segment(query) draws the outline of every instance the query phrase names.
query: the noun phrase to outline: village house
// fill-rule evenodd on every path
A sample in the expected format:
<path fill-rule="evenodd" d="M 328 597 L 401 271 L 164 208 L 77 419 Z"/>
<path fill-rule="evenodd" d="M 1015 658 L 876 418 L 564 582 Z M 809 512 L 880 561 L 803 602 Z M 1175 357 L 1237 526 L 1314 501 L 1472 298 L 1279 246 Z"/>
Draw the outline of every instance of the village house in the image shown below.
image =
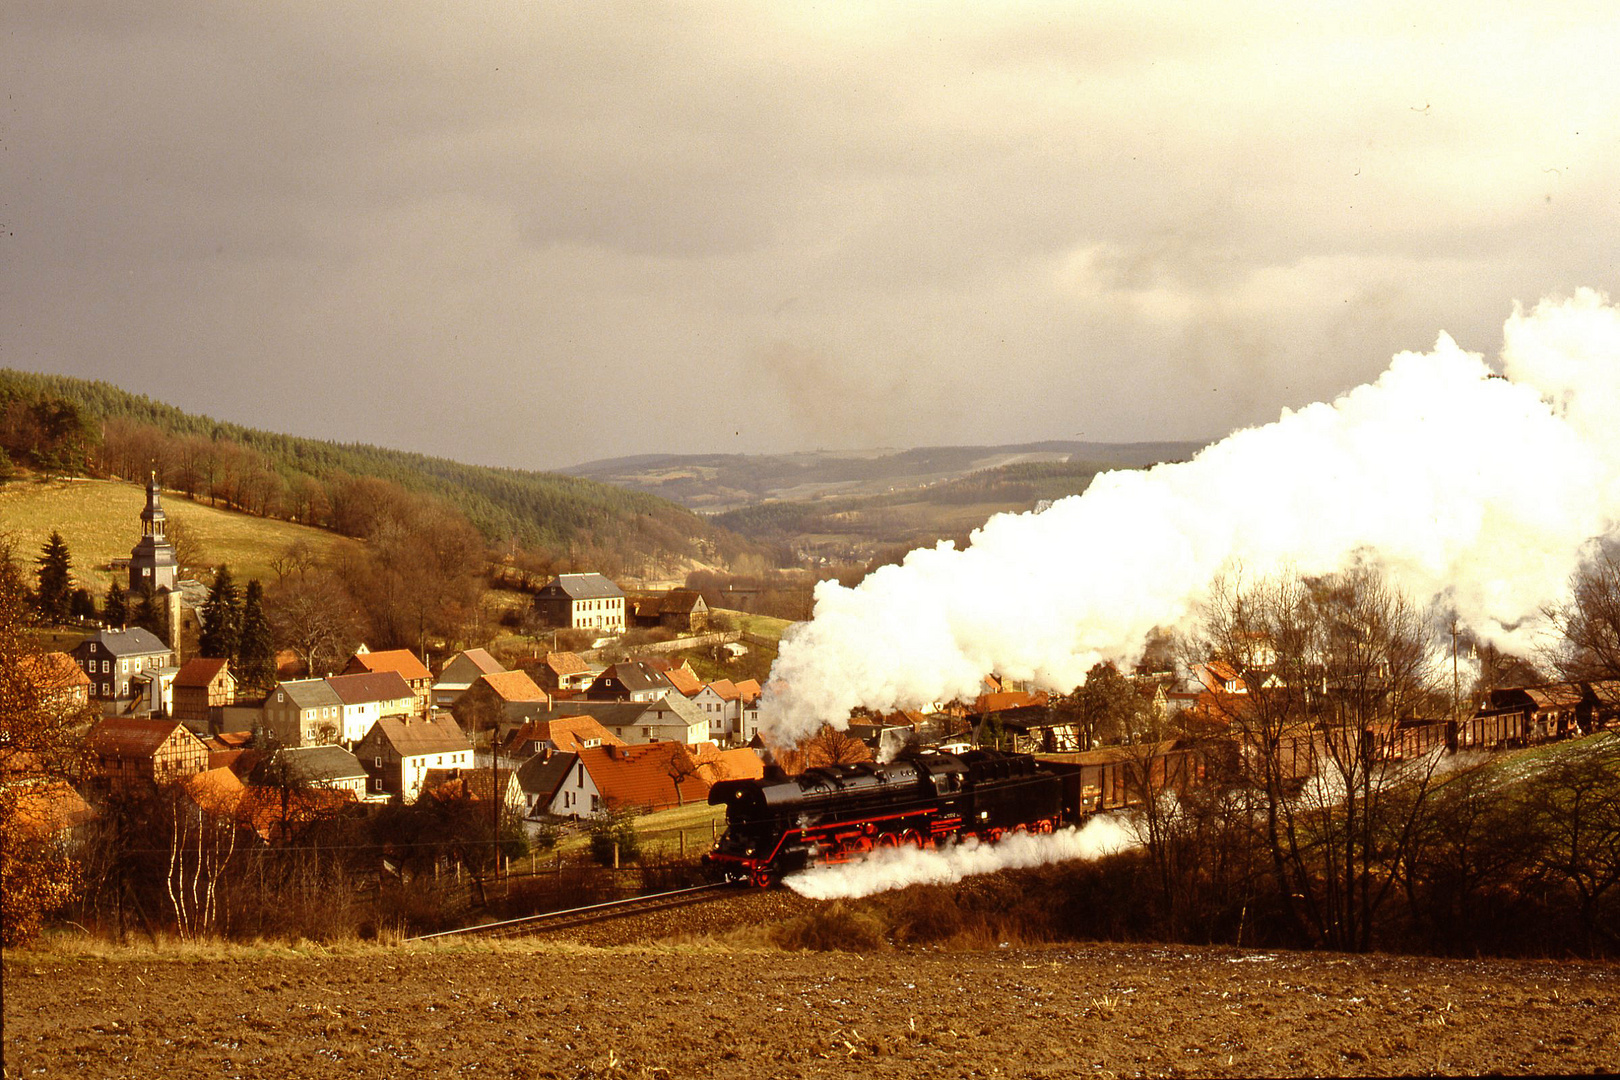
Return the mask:
<path fill-rule="evenodd" d="M 506 670 L 492 655 L 482 648 L 476 648 L 459 652 L 443 665 L 437 678 L 431 685 L 433 707 L 443 709 L 451 708 L 455 702 L 480 676 L 496 674 Z"/>
<path fill-rule="evenodd" d="M 686 589 L 673 589 L 661 596 L 638 599 L 635 603 L 633 622 L 638 627 L 659 627 L 682 633 L 701 633 L 709 626 L 709 608 L 698 591 Z"/>
<path fill-rule="evenodd" d="M 507 758 L 522 761 L 543 751 L 571 752 L 603 745 L 624 745 L 623 741 L 589 715 L 568 715 L 554 719 L 529 722 L 514 730 L 504 743 Z"/>
<path fill-rule="evenodd" d="M 505 717 L 509 706 L 532 703 L 549 703 L 549 695 L 523 671 L 511 671 L 479 676 L 458 699 L 452 713 L 464 731 L 470 734 L 478 734 L 498 728 Z"/>
<path fill-rule="evenodd" d="M 87 735 L 86 742 L 95 776 L 101 786 L 114 791 L 128 791 L 163 785 L 209 769 L 209 750 L 201 740 L 178 721 L 170 720 L 117 716 L 104 718 Z"/>
<path fill-rule="evenodd" d="M 278 746 L 308 746 L 335 743 L 342 734 L 343 701 L 324 678 L 282 681 L 266 697 L 263 708 L 263 730 L 269 742 Z"/>
<path fill-rule="evenodd" d="M 271 787 L 315 787 L 347 792 L 356 800 L 364 800 L 368 793 L 370 775 L 355 755 L 339 745 L 301 747 L 282 747 L 256 767 L 251 776 L 253 784 Z"/>
<path fill-rule="evenodd" d="M 584 749 L 573 755 L 551 755 L 575 759 L 552 793 L 549 812 L 561 816 L 595 816 L 611 810 L 637 809 L 649 812 L 681 805 L 706 802 L 711 785 L 724 779 L 757 779 L 763 776 L 763 764 L 755 753 L 746 749 L 722 752 L 708 742 L 694 746 L 667 742 L 649 745 Z M 550 777 L 559 770 L 546 768 L 551 762 L 542 759 L 540 766 L 531 766 L 532 775 Z M 531 786 L 538 796 L 544 785 L 531 780 Z"/>
<path fill-rule="evenodd" d="M 425 715 L 431 698 L 433 678 L 431 673 L 415 655 L 406 649 L 385 650 L 373 652 L 363 646 L 350 658 L 340 675 L 392 672 L 398 674 L 409 684 L 416 699 L 416 711 Z"/>
<path fill-rule="evenodd" d="M 396 671 L 379 672 L 327 677 L 325 681 L 341 702 L 339 741 L 344 746 L 351 747 L 363 737 L 379 717 L 387 715 L 405 715 L 416 711 L 417 700 L 413 690 Z"/>
<path fill-rule="evenodd" d="M 228 661 L 223 659 L 193 658 L 179 668 L 172 683 L 172 718 L 186 724 L 192 731 L 200 733 L 213 730 L 210 722 L 219 715 L 215 710 L 235 702 L 236 680 L 230 670 Z"/>
<path fill-rule="evenodd" d="M 583 690 L 598 674 L 577 654 L 570 652 L 549 652 L 537 660 L 525 663 L 524 667 L 542 688 L 553 694 L 571 693 Z"/>
<path fill-rule="evenodd" d="M 12 816 L 11 827 L 16 837 L 27 836 L 35 839 L 68 843 L 75 832 L 95 819 L 95 811 L 71 784 L 64 780 L 38 776 L 0 780 L 0 790 L 8 804 Z"/>
<path fill-rule="evenodd" d="M 655 700 L 670 692 L 672 684 L 661 671 L 644 661 L 634 660 L 614 664 L 602 672 L 585 690 L 584 697 L 591 701 L 619 701 L 646 702 Z"/>
<path fill-rule="evenodd" d="M 70 654 L 54 651 L 36 655 L 23 656 L 18 661 L 18 668 L 23 678 L 32 685 L 43 706 L 70 712 L 86 707 L 90 700 L 91 679 Z"/>
<path fill-rule="evenodd" d="M 470 768 L 473 764 L 473 746 L 451 716 L 441 711 L 425 718 L 388 716 L 380 717 L 354 750 L 371 777 L 371 792 L 399 796 L 404 802 L 415 802 L 427 770 L 434 768 Z"/>
<path fill-rule="evenodd" d="M 579 759 L 577 753 L 542 751 L 520 763 L 513 773 L 522 799 L 523 813 L 528 817 L 537 819 L 547 816 L 577 816 L 574 792 L 583 792 L 587 777 L 581 772 L 576 778 L 574 774 Z M 564 784 L 573 778 L 579 783 L 565 796 Z M 585 795 L 596 796 L 599 806 L 600 798 L 593 785 Z M 579 806 L 589 805 L 590 798 L 579 798 Z"/>
<path fill-rule="evenodd" d="M 672 741 L 696 745 L 707 740 L 708 723 L 706 717 L 681 695 L 668 691 L 665 696 L 653 702 L 594 702 L 577 699 L 545 707 L 539 703 L 516 705 L 509 709 L 502 730 L 507 731 L 535 721 L 550 721 L 577 715 L 589 716 L 626 744 Z"/>
<path fill-rule="evenodd" d="M 708 684 L 690 700 L 707 718 L 709 738 L 717 742 L 725 742 L 737 734 L 741 727 L 741 695 L 736 685 L 729 680 L 721 679 Z"/>
<path fill-rule="evenodd" d="M 763 695 L 762 688 L 757 680 L 749 679 L 736 683 L 741 703 L 741 716 L 739 728 L 735 737 L 737 742 L 745 744 L 750 742 L 757 736 L 760 719 L 760 703 Z"/>
<path fill-rule="evenodd" d="M 137 627 L 120 630 L 99 630 L 73 649 L 72 657 L 90 680 L 90 697 L 100 703 L 104 714 L 113 715 L 128 712 L 137 695 L 131 679 L 143 672 L 173 665 L 174 652 L 148 630 Z"/>
<path fill-rule="evenodd" d="M 467 768 L 432 768 L 425 773 L 418 801 L 430 798 L 446 803 L 463 801 L 489 804 L 492 790 L 499 792 L 505 811 L 520 818 L 528 812 L 529 802 L 517 778 L 515 769 Z"/>
<path fill-rule="evenodd" d="M 174 705 L 174 682 L 180 669 L 174 665 L 144 669 L 130 678 L 132 699 L 127 708 L 127 715 L 155 717 L 172 717 Z"/>
<path fill-rule="evenodd" d="M 693 698 L 703 690 L 705 684 L 691 671 L 689 667 L 684 664 L 678 667 L 671 667 L 663 670 L 662 675 L 673 688 L 689 699 Z"/>
<path fill-rule="evenodd" d="M 599 573 L 560 574 L 535 594 L 534 611 L 537 619 L 545 626 L 570 629 L 586 629 L 612 633 L 622 632 L 626 625 L 626 608 L 625 595 L 619 587 Z"/>

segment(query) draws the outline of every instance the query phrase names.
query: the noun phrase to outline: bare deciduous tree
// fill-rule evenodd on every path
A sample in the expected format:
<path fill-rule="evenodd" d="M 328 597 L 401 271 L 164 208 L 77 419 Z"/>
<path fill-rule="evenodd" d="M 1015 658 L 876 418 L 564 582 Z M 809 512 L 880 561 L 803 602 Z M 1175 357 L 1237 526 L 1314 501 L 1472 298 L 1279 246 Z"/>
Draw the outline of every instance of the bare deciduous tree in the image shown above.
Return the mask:
<path fill-rule="evenodd" d="M 1374 571 L 1360 568 L 1317 578 L 1286 575 L 1252 583 L 1224 581 L 1211 593 L 1196 648 L 1205 658 L 1225 662 L 1240 676 L 1247 692 L 1231 696 L 1226 708 L 1241 750 L 1245 776 L 1256 797 L 1254 822 L 1269 852 L 1281 904 L 1303 937 L 1335 949 L 1370 949 L 1374 915 L 1389 896 L 1438 758 L 1433 753 L 1407 762 L 1391 751 L 1401 721 L 1437 708 L 1438 679 L 1430 660 L 1436 653 L 1431 621 Z"/>

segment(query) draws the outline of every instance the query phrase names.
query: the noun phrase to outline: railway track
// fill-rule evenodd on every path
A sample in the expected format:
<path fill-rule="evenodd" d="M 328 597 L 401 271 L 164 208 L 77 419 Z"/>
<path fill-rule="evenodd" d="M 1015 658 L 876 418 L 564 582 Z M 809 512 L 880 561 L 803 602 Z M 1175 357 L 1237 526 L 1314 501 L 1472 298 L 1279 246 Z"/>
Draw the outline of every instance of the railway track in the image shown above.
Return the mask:
<path fill-rule="evenodd" d="M 575 908 L 426 934 L 403 939 L 409 942 L 452 937 L 510 938 L 551 932 L 608 920 L 667 910 L 714 900 L 736 892 L 736 888 L 723 882 L 651 894 Z"/>

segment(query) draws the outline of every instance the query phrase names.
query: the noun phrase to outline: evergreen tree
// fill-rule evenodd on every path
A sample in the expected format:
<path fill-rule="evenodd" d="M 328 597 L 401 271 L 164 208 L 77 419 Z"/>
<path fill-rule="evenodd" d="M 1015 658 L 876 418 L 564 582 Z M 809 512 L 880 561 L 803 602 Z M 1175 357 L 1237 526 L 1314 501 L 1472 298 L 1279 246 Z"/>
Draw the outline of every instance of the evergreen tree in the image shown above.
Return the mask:
<path fill-rule="evenodd" d="M 162 639 L 167 640 L 167 608 L 163 600 L 149 587 L 143 587 L 139 594 L 139 601 L 134 610 L 132 620 L 135 625 L 145 629 Z"/>
<path fill-rule="evenodd" d="M 38 588 L 35 605 L 45 622 L 63 622 L 69 617 L 72 585 L 70 555 L 66 544 L 59 532 L 53 531 L 37 561 Z"/>
<path fill-rule="evenodd" d="M 108 589 L 103 608 L 103 618 L 109 628 L 119 628 L 127 625 L 130 615 L 128 600 L 125 592 L 117 580 L 114 580 Z"/>
<path fill-rule="evenodd" d="M 94 600 L 87 588 L 80 587 L 73 590 L 70 597 L 69 606 L 70 613 L 73 619 L 82 622 L 92 621 L 96 615 L 96 608 Z"/>
<path fill-rule="evenodd" d="M 268 691 L 274 681 L 275 670 L 273 637 L 270 625 L 263 609 L 263 591 L 259 581 L 254 578 L 247 586 L 241 617 L 240 634 L 236 659 L 236 669 L 244 687 L 257 691 Z"/>
<path fill-rule="evenodd" d="M 222 564 L 216 572 L 214 584 L 203 607 L 199 645 L 200 654 L 205 657 L 229 659 L 236 655 L 240 638 L 242 619 L 242 601 L 227 566 Z"/>

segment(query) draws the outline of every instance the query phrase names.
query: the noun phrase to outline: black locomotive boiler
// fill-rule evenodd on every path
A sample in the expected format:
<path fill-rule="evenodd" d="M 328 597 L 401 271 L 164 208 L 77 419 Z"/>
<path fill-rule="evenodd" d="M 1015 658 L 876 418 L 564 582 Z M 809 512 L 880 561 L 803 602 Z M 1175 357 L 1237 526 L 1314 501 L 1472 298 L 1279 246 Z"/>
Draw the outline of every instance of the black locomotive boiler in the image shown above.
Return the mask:
<path fill-rule="evenodd" d="M 992 841 L 1011 831 L 1046 833 L 1080 818 L 1080 770 L 1076 765 L 1040 761 L 1029 755 L 979 749 L 957 754 L 929 751 L 910 752 L 887 764 L 868 763 L 812 768 L 795 777 L 771 769 L 763 779 L 721 782 L 711 788 L 709 803 L 727 807 L 727 829 L 704 862 L 718 876 L 763 886 L 806 866 L 847 862 L 880 848 L 907 846 L 926 848 L 971 836 Z"/>

